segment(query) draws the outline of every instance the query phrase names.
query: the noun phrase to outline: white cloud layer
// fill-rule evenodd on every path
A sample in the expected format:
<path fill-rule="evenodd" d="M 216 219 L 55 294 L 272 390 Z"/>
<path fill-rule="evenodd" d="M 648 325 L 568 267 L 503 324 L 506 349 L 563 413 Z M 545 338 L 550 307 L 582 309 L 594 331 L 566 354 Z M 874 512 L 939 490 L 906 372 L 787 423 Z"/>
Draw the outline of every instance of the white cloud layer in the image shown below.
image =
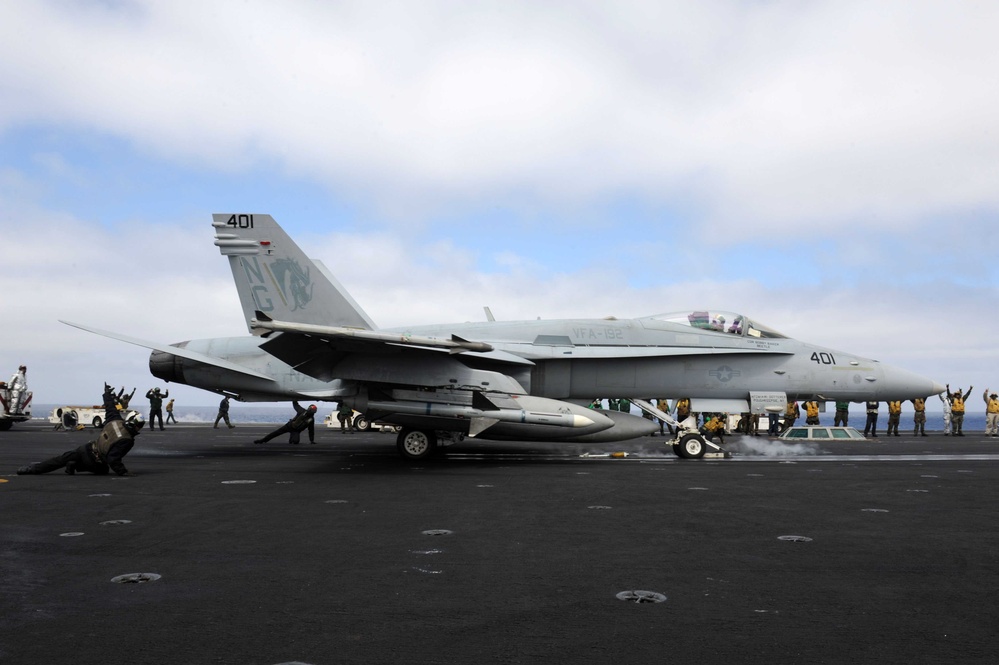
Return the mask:
<path fill-rule="evenodd" d="M 795 338 L 879 359 L 955 385 L 999 386 L 993 373 L 999 359 L 992 333 L 977 321 L 979 303 L 995 298 L 997 290 L 942 293 L 932 289 L 918 295 L 896 288 L 874 295 L 864 286 L 824 293 L 802 293 L 796 288 L 765 290 L 755 281 L 719 282 L 704 278 L 678 279 L 661 287 L 641 289 L 623 287 L 624 276 L 614 271 L 550 274 L 536 266 L 521 263 L 500 274 L 487 274 L 469 263 L 462 248 L 417 245 L 395 236 L 332 233 L 301 242 L 309 254 L 324 261 L 376 323 L 384 327 L 485 320 L 484 305 L 501 319 L 633 317 L 706 306 L 739 310 Z M 47 218 L 38 212 L 34 219 L 46 229 L 46 243 L 2 221 L 0 229 L 15 260 L 4 269 L 5 302 L 12 303 L 5 321 L 5 338 L 16 342 L 0 358 L 13 369 L 22 362 L 29 364 L 29 378 L 41 403 L 95 400 L 104 380 L 145 390 L 157 384 L 147 371 L 147 351 L 58 324 L 64 319 L 167 344 L 197 338 L 247 334 L 227 263 L 214 246 L 210 218 L 174 225 L 141 224 L 105 233 L 99 226 L 73 219 Z M 212 404 L 211 394 L 171 385 L 172 394 L 188 405 Z M 413 262 L 418 254 L 433 254 L 440 265 L 449 266 L 445 279 L 439 266 Z M 580 288 L 596 282 L 600 289 Z"/>
<path fill-rule="evenodd" d="M 983 2 L 650 3 L 266 2 L 83 2 L 11 0 L 0 25 L 0 128 L 42 122 L 101 130 L 167 157 L 239 171 L 249 165 L 276 164 L 290 173 L 318 179 L 345 195 L 384 207 L 392 214 L 441 211 L 461 202 L 515 195 L 520 199 L 580 206 L 625 194 L 661 204 L 694 201 L 711 227 L 744 234 L 747 220 L 777 231 L 810 220 L 858 229 L 871 221 L 903 227 L 940 211 L 994 209 L 999 195 L 999 137 L 994 120 L 999 110 L 999 54 L 992 42 L 999 24 L 999 4 Z"/>
<path fill-rule="evenodd" d="M 320 183 L 339 202 L 383 219 L 383 231 L 320 233 L 296 240 L 328 264 L 377 322 L 386 326 L 481 319 L 485 304 L 500 318 L 636 316 L 706 304 L 744 312 L 794 337 L 875 357 L 953 384 L 998 387 L 993 312 L 999 286 L 988 243 L 994 243 L 999 205 L 999 49 L 999 4 L 986 2 L 576 2 L 572 3 L 128 1 L 7 0 L 0 25 L 0 140 L 31 128 L 77 134 L 90 142 L 123 144 L 188 181 L 218 173 L 278 172 L 293 182 Z M 52 184 L 25 171 L 28 161 L 56 180 L 99 183 L 99 175 L 55 145 L 21 160 L 0 158 L 0 228 L 7 252 L 1 269 L 6 347 L 0 361 L 11 369 L 26 361 L 39 402 L 94 400 L 104 380 L 149 388 L 145 352 L 59 325 L 59 317 L 161 342 L 245 332 L 227 266 L 211 243 L 210 213 L 188 213 L 135 211 L 115 229 L 93 221 L 83 204 L 66 212 L 46 203 Z M 542 224 L 566 224 L 566 236 L 583 225 L 594 244 L 630 233 L 636 260 L 661 262 L 661 286 L 627 286 L 636 276 L 619 261 L 564 270 L 474 241 L 430 241 L 419 234 L 440 221 L 477 229 L 476 209 L 526 211 Z M 744 241 L 804 235 L 825 252 L 795 256 L 784 286 L 768 287 L 749 270 L 738 278 L 720 278 L 709 269 L 721 244 L 737 255 L 760 250 Z M 615 203 L 664 211 L 660 224 L 670 243 L 664 251 L 614 217 L 592 218 Z M 890 254 L 931 273 L 923 282 L 893 281 L 876 272 Z M 211 404 L 207 393 L 179 388 L 180 402 Z M 874 233 L 895 232 L 887 246 L 871 244 Z M 930 266 L 933 253 L 949 257 Z"/>

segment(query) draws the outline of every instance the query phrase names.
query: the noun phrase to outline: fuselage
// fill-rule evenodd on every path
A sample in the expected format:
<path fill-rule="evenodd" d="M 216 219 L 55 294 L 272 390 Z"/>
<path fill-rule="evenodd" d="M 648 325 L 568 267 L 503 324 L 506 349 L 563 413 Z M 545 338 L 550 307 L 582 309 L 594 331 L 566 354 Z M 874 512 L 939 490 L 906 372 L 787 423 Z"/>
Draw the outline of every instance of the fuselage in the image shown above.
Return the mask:
<path fill-rule="evenodd" d="M 474 323 L 443 326 L 423 326 L 398 330 L 428 336 L 451 334 L 488 343 L 497 350 L 530 360 L 537 366 L 530 372 L 530 386 L 525 386 L 531 394 L 562 399 L 591 399 L 595 397 L 660 397 L 699 396 L 726 399 L 745 398 L 749 391 L 784 392 L 791 398 L 824 398 L 830 400 L 866 401 L 905 400 L 940 393 L 944 387 L 926 377 L 864 357 L 795 340 L 748 321 L 737 333 L 676 323 L 676 314 L 635 319 L 567 320 Z"/>
<path fill-rule="evenodd" d="M 637 397 L 650 398 L 692 396 L 744 400 L 750 391 L 782 392 L 792 399 L 810 398 L 857 401 L 905 400 L 937 393 L 944 388 L 928 378 L 863 357 L 794 340 L 743 318 L 739 330 L 691 326 L 675 314 L 637 319 L 565 320 L 468 323 L 397 328 L 394 332 L 447 339 L 454 335 L 491 345 L 495 351 L 484 353 L 469 352 L 453 355 L 453 368 L 462 372 L 468 368 L 509 376 L 516 380 L 527 394 L 556 399 L 587 400 L 598 398 Z M 285 399 L 328 392 L 331 400 L 346 381 L 406 385 L 408 372 L 424 371 L 404 348 L 395 359 L 384 353 L 356 353 L 327 371 L 333 380 L 317 379 L 298 371 L 260 349 L 261 338 L 254 337 L 202 339 L 183 343 L 186 348 L 248 366 L 275 379 L 271 382 L 231 373 L 155 351 L 150 360 L 151 371 L 158 377 L 212 390 L 240 393 L 248 400 Z M 445 371 L 439 378 L 441 387 L 468 383 L 462 376 L 449 377 Z"/>

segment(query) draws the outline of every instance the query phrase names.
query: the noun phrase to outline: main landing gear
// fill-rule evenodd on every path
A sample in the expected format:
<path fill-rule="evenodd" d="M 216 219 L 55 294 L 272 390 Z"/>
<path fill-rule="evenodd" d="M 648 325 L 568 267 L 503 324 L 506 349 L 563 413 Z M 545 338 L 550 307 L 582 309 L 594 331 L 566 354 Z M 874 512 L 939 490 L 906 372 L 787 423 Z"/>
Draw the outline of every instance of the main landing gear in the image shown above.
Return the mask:
<path fill-rule="evenodd" d="M 416 461 L 426 459 L 434 454 L 439 446 L 436 433 L 432 431 L 417 430 L 410 428 L 402 428 L 397 437 L 397 448 L 400 454 L 407 459 Z"/>

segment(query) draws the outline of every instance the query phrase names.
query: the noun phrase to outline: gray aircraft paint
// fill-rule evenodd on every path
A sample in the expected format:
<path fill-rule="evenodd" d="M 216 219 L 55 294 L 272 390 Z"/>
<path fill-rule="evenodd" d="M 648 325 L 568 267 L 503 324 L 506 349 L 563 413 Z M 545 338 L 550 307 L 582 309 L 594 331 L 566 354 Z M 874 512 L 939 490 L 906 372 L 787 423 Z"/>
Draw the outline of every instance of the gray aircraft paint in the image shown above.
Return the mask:
<path fill-rule="evenodd" d="M 935 394 L 944 388 L 930 379 L 856 355 L 791 339 L 742 315 L 706 310 L 633 319 L 494 321 L 379 329 L 324 266 L 308 258 L 269 215 L 217 214 L 213 216 L 215 243 L 229 262 L 248 328 L 253 336 L 196 340 L 168 346 L 74 324 L 89 331 L 151 348 L 150 369 L 154 376 L 251 401 L 302 399 L 342 400 L 368 415 L 418 429 L 478 435 L 484 438 L 528 438 L 591 441 L 621 440 L 653 431 L 649 420 L 625 414 L 598 417 L 581 405 L 597 398 L 678 398 L 724 400 L 741 410 L 774 410 L 782 398 L 863 401 L 903 400 Z M 492 401 L 472 403 L 475 394 L 492 396 Z M 519 423 L 515 413 L 488 411 L 507 408 L 524 413 Z M 765 394 L 765 399 L 750 399 L 751 393 Z"/>

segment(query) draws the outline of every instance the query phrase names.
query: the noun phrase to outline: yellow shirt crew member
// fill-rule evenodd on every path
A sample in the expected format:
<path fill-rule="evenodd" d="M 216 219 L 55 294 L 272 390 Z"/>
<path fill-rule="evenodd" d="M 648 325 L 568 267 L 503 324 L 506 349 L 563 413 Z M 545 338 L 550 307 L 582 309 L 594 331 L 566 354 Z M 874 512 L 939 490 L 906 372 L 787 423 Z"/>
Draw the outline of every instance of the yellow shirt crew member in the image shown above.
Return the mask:
<path fill-rule="evenodd" d="M 926 415 L 925 412 L 925 398 L 916 398 L 912 400 L 915 412 L 914 415 L 914 436 L 920 435 L 923 436 L 927 436 L 925 432 Z"/>
<path fill-rule="evenodd" d="M 887 431 L 887 436 L 900 436 L 898 429 L 899 427 L 902 401 L 887 401 L 889 413 Z"/>
<path fill-rule="evenodd" d="M 955 392 L 951 392 L 948 384 L 947 389 L 947 396 L 950 402 L 951 410 L 951 423 L 954 436 L 964 436 L 963 431 L 963 420 L 965 413 L 965 401 L 973 390 L 972 386 L 965 394 L 959 389 Z"/>
<path fill-rule="evenodd" d="M 985 434 L 992 437 L 999 436 L 999 396 L 995 393 L 991 393 L 987 388 L 983 394 L 983 398 L 986 404 L 986 429 Z"/>
<path fill-rule="evenodd" d="M 817 401 L 812 400 L 804 403 L 804 405 L 806 412 L 806 424 L 811 425 L 819 425 L 819 405 Z"/>

